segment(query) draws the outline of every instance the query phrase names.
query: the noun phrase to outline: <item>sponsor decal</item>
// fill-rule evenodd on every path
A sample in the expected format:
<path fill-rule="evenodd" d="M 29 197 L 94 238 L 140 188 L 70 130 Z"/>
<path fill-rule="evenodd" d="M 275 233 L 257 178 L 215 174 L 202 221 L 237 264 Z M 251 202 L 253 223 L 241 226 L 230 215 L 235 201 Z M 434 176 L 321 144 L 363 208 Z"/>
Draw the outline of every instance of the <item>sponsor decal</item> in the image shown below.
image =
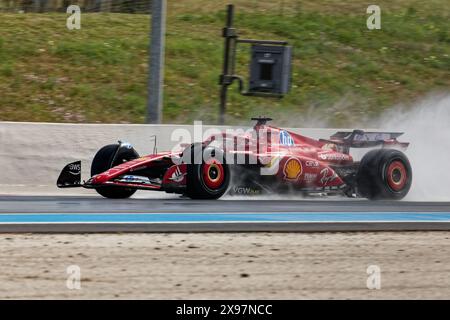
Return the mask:
<path fill-rule="evenodd" d="M 286 179 L 289 180 L 298 180 L 303 171 L 302 165 L 300 161 L 296 158 L 291 158 L 286 161 L 284 168 L 284 174 Z"/>
<path fill-rule="evenodd" d="M 342 161 L 349 160 L 349 156 L 345 154 L 335 153 L 322 153 L 317 156 L 322 160 L 333 161 L 333 160 L 338 161 Z"/>
<path fill-rule="evenodd" d="M 317 178 L 318 175 L 317 174 L 309 173 L 305 173 L 303 177 L 303 179 L 306 183 L 310 183 L 314 182 Z"/>
<path fill-rule="evenodd" d="M 128 175 L 124 175 L 126 176 L 121 177 L 117 180 L 118 182 L 133 183 L 150 184 L 151 182 L 149 178 L 148 177 L 140 176 Z"/>
<path fill-rule="evenodd" d="M 73 175 L 80 175 L 81 171 L 81 164 L 74 164 L 74 163 L 69 165 L 69 173 Z"/>
<path fill-rule="evenodd" d="M 280 142 L 279 140 L 280 145 L 289 146 L 294 146 L 295 144 L 293 139 L 289 133 L 290 132 L 284 131 L 286 130 L 281 130 L 280 133 Z"/>
<path fill-rule="evenodd" d="M 338 176 L 337 174 L 328 168 L 324 168 L 320 173 L 321 177 L 320 182 L 325 186 L 329 183 L 335 180 Z"/>
<path fill-rule="evenodd" d="M 177 166 L 171 177 L 168 179 L 178 183 L 182 181 L 183 181 L 184 177 L 186 174 L 187 173 L 182 173 L 179 167 Z"/>
<path fill-rule="evenodd" d="M 318 161 L 314 160 L 309 160 L 305 161 L 305 163 L 306 167 L 312 167 L 316 168 L 320 166 L 318 165 L 320 165 Z"/>
<path fill-rule="evenodd" d="M 238 186 L 234 186 L 233 189 L 233 193 L 238 194 L 244 195 L 259 194 L 261 193 L 261 190 L 250 187 Z"/>

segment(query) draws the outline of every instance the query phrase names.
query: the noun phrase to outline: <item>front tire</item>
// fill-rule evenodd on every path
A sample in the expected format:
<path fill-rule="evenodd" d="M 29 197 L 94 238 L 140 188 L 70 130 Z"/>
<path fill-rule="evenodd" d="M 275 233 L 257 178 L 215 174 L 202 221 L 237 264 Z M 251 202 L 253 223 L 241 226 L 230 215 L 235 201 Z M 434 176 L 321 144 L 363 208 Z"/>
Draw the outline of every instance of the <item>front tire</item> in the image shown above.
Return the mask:
<path fill-rule="evenodd" d="M 139 157 L 134 149 L 123 150 L 119 153 L 117 152 L 121 145 L 116 144 L 112 144 L 102 147 L 96 154 L 93 160 L 91 167 L 91 176 L 93 176 L 102 173 L 115 166 L 121 163 L 135 159 Z M 95 189 L 99 194 L 106 198 L 115 199 L 125 199 L 130 197 L 137 191 L 133 189 L 119 187 L 108 186 L 104 187 L 100 187 Z M 113 158 L 117 153 L 116 159 Z"/>
<path fill-rule="evenodd" d="M 227 191 L 230 183 L 230 168 L 226 163 L 223 151 L 216 148 L 208 147 L 204 148 L 199 146 L 199 150 L 195 150 L 195 144 L 189 149 L 192 155 L 195 151 L 200 152 L 203 154 L 189 157 L 191 161 L 191 163 L 187 165 L 187 184 L 186 195 L 192 199 L 218 199 Z M 200 159 L 201 163 L 195 163 L 194 159 Z"/>
<path fill-rule="evenodd" d="M 412 183 L 412 171 L 410 163 L 405 154 L 400 151 L 392 149 L 377 149 L 369 152 L 362 158 L 356 178 L 357 191 L 360 196 L 373 200 L 402 200 L 408 193 Z"/>

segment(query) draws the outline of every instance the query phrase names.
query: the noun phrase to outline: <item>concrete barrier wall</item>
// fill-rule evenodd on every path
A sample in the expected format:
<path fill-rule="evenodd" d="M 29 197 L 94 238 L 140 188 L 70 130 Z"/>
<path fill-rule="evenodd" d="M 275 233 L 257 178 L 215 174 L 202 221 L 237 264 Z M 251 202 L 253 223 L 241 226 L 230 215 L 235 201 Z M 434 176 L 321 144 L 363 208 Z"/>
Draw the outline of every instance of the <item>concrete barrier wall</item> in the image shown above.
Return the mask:
<path fill-rule="evenodd" d="M 80 189 L 62 190 L 56 189 L 56 180 L 64 165 L 75 160 L 82 160 L 82 170 L 83 179 L 89 178 L 90 165 L 96 151 L 104 145 L 114 143 L 120 140 L 130 142 L 141 155 L 152 153 L 153 147 L 152 134 L 157 136 L 158 151 L 169 150 L 178 143 L 170 138 L 175 129 L 186 129 L 193 135 L 193 126 L 181 125 L 145 125 L 65 124 L 0 122 L 0 194 L 34 194 L 85 193 Z M 315 138 L 321 137 L 325 138 L 336 132 L 336 129 L 293 129 L 293 131 Z M 210 129 L 213 126 L 204 126 L 203 131 Z M 214 127 L 222 130 L 228 127 Z"/>

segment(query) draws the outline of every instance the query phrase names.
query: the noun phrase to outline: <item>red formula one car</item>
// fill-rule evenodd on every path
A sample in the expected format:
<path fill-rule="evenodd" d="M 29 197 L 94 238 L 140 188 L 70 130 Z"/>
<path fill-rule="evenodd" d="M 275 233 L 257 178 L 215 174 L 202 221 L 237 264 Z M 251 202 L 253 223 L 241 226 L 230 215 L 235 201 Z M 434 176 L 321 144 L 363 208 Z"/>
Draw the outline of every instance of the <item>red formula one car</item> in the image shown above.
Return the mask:
<path fill-rule="evenodd" d="M 140 157 L 130 144 L 122 143 L 108 145 L 100 149 L 95 156 L 91 168 L 91 179 L 81 183 L 81 161 L 73 162 L 65 167 L 58 178 L 57 186 L 61 188 L 80 187 L 95 189 L 98 193 L 107 198 L 128 198 L 138 190 L 154 190 L 182 194 L 194 199 L 218 199 L 227 192 L 241 194 L 297 192 L 301 194 L 317 194 L 321 195 L 340 194 L 350 197 L 361 197 L 371 199 L 402 199 L 409 191 L 412 181 L 412 170 L 406 155 L 399 150 L 408 148 L 408 143 L 397 142 L 397 137 L 403 133 L 354 131 L 350 132 L 338 132 L 328 139 L 315 140 L 290 131 L 267 125 L 271 118 L 254 118 L 257 122 L 253 129 L 243 133 L 222 132 L 208 137 L 205 141 L 182 146 L 180 151 L 163 152 Z M 350 148 L 372 148 L 363 156 L 361 161 L 355 161 L 350 154 Z"/>

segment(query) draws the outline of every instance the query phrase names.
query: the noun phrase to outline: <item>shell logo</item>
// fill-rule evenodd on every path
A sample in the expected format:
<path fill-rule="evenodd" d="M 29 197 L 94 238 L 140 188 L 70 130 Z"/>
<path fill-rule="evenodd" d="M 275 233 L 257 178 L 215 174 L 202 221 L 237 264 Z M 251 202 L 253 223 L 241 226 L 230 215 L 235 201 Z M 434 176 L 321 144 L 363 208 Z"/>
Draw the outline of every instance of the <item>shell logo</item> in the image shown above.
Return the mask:
<path fill-rule="evenodd" d="M 302 165 L 300 161 L 296 158 L 291 158 L 286 161 L 284 168 L 284 174 L 286 179 L 291 180 L 296 180 L 299 178 L 303 171 Z"/>

